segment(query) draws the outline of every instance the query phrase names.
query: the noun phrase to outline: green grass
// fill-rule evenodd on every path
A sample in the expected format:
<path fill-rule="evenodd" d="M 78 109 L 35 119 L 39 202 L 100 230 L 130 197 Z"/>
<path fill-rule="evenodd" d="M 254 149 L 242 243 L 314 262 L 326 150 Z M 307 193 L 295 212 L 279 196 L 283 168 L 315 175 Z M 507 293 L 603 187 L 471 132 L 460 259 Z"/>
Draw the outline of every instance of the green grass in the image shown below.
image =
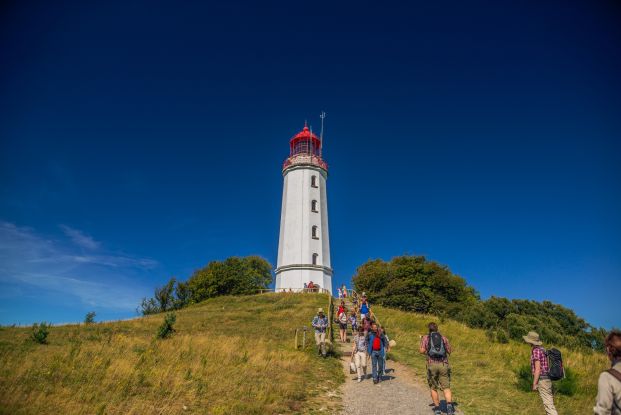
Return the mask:
<path fill-rule="evenodd" d="M 450 359 L 452 370 L 452 391 L 459 408 L 466 414 L 535 414 L 542 413 L 542 407 L 539 396 L 536 392 L 527 392 L 520 390 L 517 372 L 525 364 L 529 364 L 530 346 L 510 340 L 507 344 L 489 343 L 486 334 L 483 330 L 471 329 L 460 323 L 449 321 L 441 322 L 437 317 L 403 312 L 378 306 L 373 309 L 387 329 L 390 338 L 397 340 L 397 345 L 391 353 L 393 358 L 411 367 L 420 381 L 426 383 L 424 357 L 418 353 L 420 335 L 426 334 L 428 322 L 433 321 L 437 322 L 441 331 L 449 340 L 453 348 L 453 353 Z M 568 415 L 572 414 L 581 415 L 591 413 L 597 391 L 597 381 L 599 372 L 607 368 L 609 364 L 605 355 L 597 353 L 577 352 L 558 347 L 562 351 L 565 364 L 576 378 L 578 386 L 572 397 L 558 394 L 554 397 L 559 414 Z"/>
<path fill-rule="evenodd" d="M 156 334 L 164 319 L 163 314 L 122 322 L 58 326 L 50 329 L 47 345 L 37 344 L 30 339 L 31 328 L 0 328 L 0 414 L 7 414 L 182 414 L 258 414 L 334 412 L 340 404 L 331 392 L 344 380 L 341 363 L 336 359 L 321 359 L 316 356 L 312 344 L 304 351 L 294 351 L 293 334 L 296 327 L 309 326 L 317 307 L 327 307 L 328 297 L 324 295 L 302 294 L 267 294 L 254 296 L 217 298 L 176 312 L 175 334 L 168 339 L 158 340 Z"/>

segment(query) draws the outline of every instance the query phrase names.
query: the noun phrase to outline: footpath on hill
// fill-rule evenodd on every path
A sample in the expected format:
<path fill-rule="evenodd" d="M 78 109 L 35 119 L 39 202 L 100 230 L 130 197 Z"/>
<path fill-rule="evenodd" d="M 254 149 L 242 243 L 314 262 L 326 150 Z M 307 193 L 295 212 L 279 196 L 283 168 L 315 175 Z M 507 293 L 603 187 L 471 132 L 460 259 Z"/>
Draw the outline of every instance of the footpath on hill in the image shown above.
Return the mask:
<path fill-rule="evenodd" d="M 371 363 L 369 359 L 367 370 L 367 374 L 361 383 L 357 383 L 357 374 L 350 374 L 349 365 L 351 360 L 352 336 L 348 336 L 349 342 L 343 343 L 335 337 L 335 342 L 342 354 L 342 362 L 346 380 L 341 389 L 343 400 L 342 415 L 378 415 L 397 414 L 401 415 L 410 414 L 434 414 L 428 388 L 422 375 L 415 376 L 414 371 L 410 368 L 400 363 L 388 360 L 386 374 L 378 385 L 374 384 L 371 375 Z M 346 308 L 351 310 L 352 304 L 346 299 Z M 456 413 L 461 414 L 457 409 Z"/>

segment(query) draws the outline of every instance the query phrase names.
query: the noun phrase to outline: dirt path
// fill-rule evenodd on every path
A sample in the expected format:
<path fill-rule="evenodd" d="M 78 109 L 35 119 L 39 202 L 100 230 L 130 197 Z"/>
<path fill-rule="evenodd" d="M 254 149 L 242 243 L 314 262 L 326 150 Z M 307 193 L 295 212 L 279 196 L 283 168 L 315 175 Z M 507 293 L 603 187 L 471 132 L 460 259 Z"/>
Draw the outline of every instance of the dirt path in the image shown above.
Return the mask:
<path fill-rule="evenodd" d="M 401 415 L 412 414 L 433 414 L 428 390 L 413 380 L 409 368 L 399 363 L 391 361 L 387 362 L 387 371 L 383 381 L 376 385 L 374 384 L 370 374 L 371 370 L 369 361 L 368 373 L 361 383 L 357 383 L 357 375 L 349 373 L 351 343 L 341 344 L 341 349 L 344 355 L 342 361 L 344 370 L 346 374 L 346 381 L 342 388 L 343 404 L 342 415 L 378 415 L 397 414 Z"/>
<path fill-rule="evenodd" d="M 335 326 L 335 344 L 343 354 L 342 362 L 346 380 L 341 390 L 343 401 L 342 415 L 387 415 L 391 414 L 404 415 L 433 415 L 432 403 L 425 380 L 415 374 L 409 367 L 394 361 L 387 361 L 386 375 L 381 383 L 374 385 L 371 376 L 371 361 L 368 362 L 367 375 L 359 384 L 357 380 L 357 375 L 349 373 L 349 364 L 351 357 L 352 343 L 341 343 L 338 337 L 338 328 Z M 352 337 L 348 334 L 348 338 L 351 342 Z M 443 402 L 444 414 L 446 409 Z M 348 310 L 351 306 L 348 301 Z M 456 413 L 461 414 L 457 409 Z"/>

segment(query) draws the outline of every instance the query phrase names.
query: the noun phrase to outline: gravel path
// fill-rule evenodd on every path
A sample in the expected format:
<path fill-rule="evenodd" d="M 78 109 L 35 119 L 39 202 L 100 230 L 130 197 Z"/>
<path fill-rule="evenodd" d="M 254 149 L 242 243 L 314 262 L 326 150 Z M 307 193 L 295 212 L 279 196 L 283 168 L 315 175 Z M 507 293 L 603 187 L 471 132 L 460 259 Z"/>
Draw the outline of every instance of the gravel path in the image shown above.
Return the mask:
<path fill-rule="evenodd" d="M 346 374 L 346 381 L 342 388 L 343 404 L 342 415 L 381 415 L 396 414 L 401 415 L 412 414 L 433 415 L 431 401 L 428 390 L 413 380 L 410 369 L 399 363 L 391 361 L 386 362 L 388 369 L 383 381 L 376 385 L 372 383 L 370 361 L 368 368 L 368 375 L 361 383 L 357 383 L 357 375 L 349 373 L 351 343 L 341 344 L 341 349 L 344 354 L 342 361 L 344 370 Z"/>

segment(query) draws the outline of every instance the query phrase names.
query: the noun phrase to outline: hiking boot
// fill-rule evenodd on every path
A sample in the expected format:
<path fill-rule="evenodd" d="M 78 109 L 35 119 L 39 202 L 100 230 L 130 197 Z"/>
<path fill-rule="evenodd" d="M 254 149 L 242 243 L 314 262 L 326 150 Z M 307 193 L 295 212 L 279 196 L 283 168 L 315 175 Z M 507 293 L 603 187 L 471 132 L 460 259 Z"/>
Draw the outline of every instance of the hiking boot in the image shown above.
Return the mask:
<path fill-rule="evenodd" d="M 442 415 L 442 412 L 440 408 L 439 407 L 435 407 L 434 410 L 434 415 Z"/>
<path fill-rule="evenodd" d="M 373 383 L 376 384 L 380 383 L 379 382 L 379 380 L 377 379 L 373 379 Z"/>
<path fill-rule="evenodd" d="M 362 382 L 362 377 L 358 377 L 358 381 L 357 379 L 358 383 Z"/>

